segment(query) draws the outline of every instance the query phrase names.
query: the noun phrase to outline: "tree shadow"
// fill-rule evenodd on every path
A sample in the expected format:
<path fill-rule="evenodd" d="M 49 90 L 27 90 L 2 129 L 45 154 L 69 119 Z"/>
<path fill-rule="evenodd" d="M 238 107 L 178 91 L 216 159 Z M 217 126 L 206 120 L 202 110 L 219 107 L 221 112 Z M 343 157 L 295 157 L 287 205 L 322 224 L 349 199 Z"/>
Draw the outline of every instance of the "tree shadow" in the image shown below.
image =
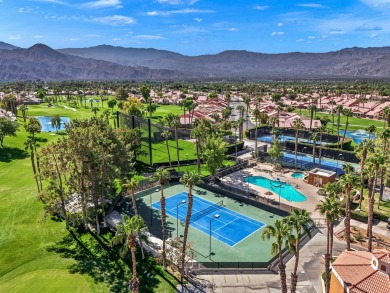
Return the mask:
<path fill-rule="evenodd" d="M 8 163 L 16 159 L 24 159 L 29 156 L 28 152 L 19 148 L 13 147 L 2 147 L 4 148 L 0 148 L 0 162 L 4 162 Z"/>
<path fill-rule="evenodd" d="M 81 235 L 72 230 L 62 239 L 51 246 L 46 251 L 58 253 L 62 258 L 73 259 L 75 262 L 67 268 L 71 274 L 86 274 L 93 278 L 95 283 L 105 283 L 109 288 L 110 292 L 128 292 L 128 284 L 132 274 L 131 269 L 131 256 L 129 252 L 124 259 L 120 258 L 118 251 L 119 247 L 110 247 L 111 232 L 109 231 L 99 236 L 90 231 L 89 234 Z M 157 276 L 159 276 L 164 279 L 175 289 L 175 285 L 167 274 L 162 271 L 153 258 L 146 256 L 143 261 L 140 252 L 137 248 L 136 254 L 137 262 L 137 270 L 140 287 L 138 292 L 156 292 L 153 290 L 159 286 L 157 285 L 161 282 Z"/>

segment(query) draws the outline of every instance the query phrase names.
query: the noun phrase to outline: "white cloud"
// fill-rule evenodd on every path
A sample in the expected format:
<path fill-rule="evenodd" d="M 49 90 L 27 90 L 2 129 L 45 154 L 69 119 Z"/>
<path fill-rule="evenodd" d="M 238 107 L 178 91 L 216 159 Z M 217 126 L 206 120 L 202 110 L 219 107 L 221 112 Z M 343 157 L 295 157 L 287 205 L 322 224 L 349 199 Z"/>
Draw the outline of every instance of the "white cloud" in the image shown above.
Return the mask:
<path fill-rule="evenodd" d="M 39 35 L 34 35 L 33 38 L 43 38 L 45 36 Z"/>
<path fill-rule="evenodd" d="M 226 30 L 234 32 L 238 31 L 238 29 L 236 28 L 229 28 Z"/>
<path fill-rule="evenodd" d="M 285 32 L 284 32 L 278 31 L 280 32 L 273 32 L 272 31 L 271 36 L 281 36 L 285 34 Z"/>
<path fill-rule="evenodd" d="M 374 33 L 369 36 L 373 38 L 377 37 L 377 34 Z"/>
<path fill-rule="evenodd" d="M 313 36 L 308 36 L 308 39 L 315 39 L 317 37 Z"/>
<path fill-rule="evenodd" d="M 279 27 L 283 27 L 284 25 L 285 24 L 281 22 L 276 25 Z"/>
<path fill-rule="evenodd" d="M 198 22 L 202 22 L 202 19 L 200 18 L 194 18 L 194 21 Z"/>
<path fill-rule="evenodd" d="M 19 40 L 20 39 L 20 35 L 9 35 L 8 38 L 8 40 Z"/>
<path fill-rule="evenodd" d="M 185 4 L 192 5 L 200 0 L 157 0 L 158 3 L 163 4 L 177 5 L 181 4 Z"/>
<path fill-rule="evenodd" d="M 84 37 L 97 38 L 95 37 L 100 37 L 100 35 L 96 34 L 89 34 Z"/>
<path fill-rule="evenodd" d="M 166 38 L 160 35 L 138 35 L 133 37 L 136 39 L 145 40 L 159 40 L 166 39 Z"/>
<path fill-rule="evenodd" d="M 63 5 L 67 5 L 69 4 L 63 1 L 55 0 L 35 0 L 36 2 L 40 2 L 49 3 Z"/>
<path fill-rule="evenodd" d="M 134 18 L 125 16 L 117 15 L 112 15 L 114 16 L 98 17 L 88 18 L 85 20 L 89 21 L 103 24 L 116 25 L 122 25 L 135 24 L 136 22 Z"/>
<path fill-rule="evenodd" d="M 146 13 L 146 15 L 151 16 L 168 16 L 174 14 L 184 14 L 203 13 L 213 13 L 216 11 L 210 10 L 194 9 L 190 8 L 185 8 L 185 9 L 166 11 L 151 11 Z"/>
<path fill-rule="evenodd" d="M 331 30 L 327 33 L 330 35 L 340 35 L 345 34 L 345 31 L 344 31 L 340 29 L 333 29 L 335 30 Z"/>
<path fill-rule="evenodd" d="M 390 0 L 362 0 L 360 1 L 371 7 L 382 9 L 380 8 L 390 8 Z"/>
<path fill-rule="evenodd" d="M 206 30 L 202 28 L 194 26 L 182 25 L 175 25 L 173 26 L 170 27 L 176 30 L 173 31 L 173 33 L 201 33 L 206 32 Z"/>
<path fill-rule="evenodd" d="M 121 41 L 121 38 L 114 38 L 111 40 L 116 41 Z"/>
<path fill-rule="evenodd" d="M 24 8 L 19 8 L 18 12 L 21 13 L 25 12 L 24 11 Z"/>
<path fill-rule="evenodd" d="M 79 38 L 71 38 L 68 40 L 73 41 L 77 41 L 81 39 Z"/>
<path fill-rule="evenodd" d="M 325 7 L 321 4 L 313 3 L 310 3 L 306 4 L 298 4 L 295 6 L 310 8 L 323 8 Z"/>
<path fill-rule="evenodd" d="M 265 10 L 269 8 L 269 6 L 263 5 L 265 6 L 257 5 L 253 7 L 253 9 L 258 10 Z"/>
<path fill-rule="evenodd" d="M 300 38 L 302 39 L 298 39 L 295 41 L 300 42 L 305 42 L 305 39 Z"/>
<path fill-rule="evenodd" d="M 117 8 L 115 9 L 123 8 L 122 2 L 119 0 L 99 0 L 97 1 L 93 1 L 83 4 L 82 7 L 91 8 L 110 8 L 108 7 Z"/>
<path fill-rule="evenodd" d="M 362 31 L 376 31 L 383 30 L 381 29 L 383 28 L 376 25 L 372 25 L 364 24 L 362 25 L 355 30 Z"/>

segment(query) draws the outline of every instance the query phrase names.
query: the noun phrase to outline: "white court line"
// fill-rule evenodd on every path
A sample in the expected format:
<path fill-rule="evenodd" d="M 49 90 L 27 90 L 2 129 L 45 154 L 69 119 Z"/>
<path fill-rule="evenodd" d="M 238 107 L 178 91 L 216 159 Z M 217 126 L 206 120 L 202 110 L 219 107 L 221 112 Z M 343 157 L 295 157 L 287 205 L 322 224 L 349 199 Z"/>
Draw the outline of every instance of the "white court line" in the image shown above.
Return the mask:
<path fill-rule="evenodd" d="M 237 220 L 238 218 L 237 217 L 232 220 L 228 222 L 219 228 L 214 231 L 216 231 L 221 230 L 219 229 L 223 228 Z"/>
<path fill-rule="evenodd" d="M 233 247 L 234 246 L 236 242 L 224 236 L 219 234 L 220 233 L 214 233 L 214 235 L 216 235 L 220 236 L 220 237 L 225 239 L 229 241 L 227 242 L 231 242 L 234 244 L 232 245 L 231 245 L 217 238 L 213 237 L 214 238 L 219 241 L 230 246 L 231 247 Z M 196 224 L 196 225 L 203 228 L 208 230 L 209 232 L 209 233 L 206 232 L 198 228 L 194 225 L 190 225 L 194 228 L 199 231 L 203 232 L 204 234 L 208 234 L 210 233 L 210 230 L 204 226 L 197 223 Z"/>
<path fill-rule="evenodd" d="M 237 245 L 238 243 L 242 242 L 242 241 L 250 236 L 262 228 L 266 226 L 266 224 L 264 224 L 264 225 L 260 227 L 251 233 L 247 235 L 247 236 L 243 238 L 239 241 L 234 244 L 233 247 Z"/>

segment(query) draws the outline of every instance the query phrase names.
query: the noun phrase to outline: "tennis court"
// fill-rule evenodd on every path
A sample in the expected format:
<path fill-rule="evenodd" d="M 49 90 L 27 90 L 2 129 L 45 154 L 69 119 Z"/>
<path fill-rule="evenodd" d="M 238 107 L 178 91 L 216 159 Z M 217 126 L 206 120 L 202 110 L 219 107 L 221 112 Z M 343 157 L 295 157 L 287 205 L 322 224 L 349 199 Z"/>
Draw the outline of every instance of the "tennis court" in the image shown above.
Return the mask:
<path fill-rule="evenodd" d="M 211 236 L 216 239 L 232 247 L 264 226 L 265 224 L 245 216 L 229 209 L 223 206 L 223 201 L 219 201 L 214 203 L 197 196 L 193 196 L 193 205 L 190 226 L 207 234 L 210 235 L 210 227 L 211 229 Z M 187 192 L 181 192 L 166 199 L 166 213 L 172 217 L 177 218 L 182 222 L 185 222 L 188 202 L 187 197 Z M 158 201 L 152 204 L 153 208 L 160 210 L 160 202 Z"/>

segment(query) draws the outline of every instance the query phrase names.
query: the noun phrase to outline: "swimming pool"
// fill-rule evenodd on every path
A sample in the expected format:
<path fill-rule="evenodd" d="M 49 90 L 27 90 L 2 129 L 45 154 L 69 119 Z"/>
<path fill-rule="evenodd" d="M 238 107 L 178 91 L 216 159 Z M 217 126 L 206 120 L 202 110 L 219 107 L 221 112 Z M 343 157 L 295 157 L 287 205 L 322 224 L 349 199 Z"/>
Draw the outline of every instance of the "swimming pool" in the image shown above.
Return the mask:
<path fill-rule="evenodd" d="M 291 178 L 292 177 L 297 179 L 298 178 L 304 178 L 304 173 L 300 172 L 295 172 L 291 174 Z"/>
<path fill-rule="evenodd" d="M 37 117 L 36 117 L 39 121 L 42 127 L 42 132 L 56 132 L 57 130 L 57 129 L 53 127 L 52 128 L 51 119 L 53 117 L 47 116 L 39 116 Z M 61 121 L 61 124 L 59 129 L 58 130 L 64 130 L 65 128 L 65 123 L 69 123 L 70 122 L 70 118 L 68 117 L 60 117 Z"/>
<path fill-rule="evenodd" d="M 250 176 L 245 178 L 245 182 L 248 182 L 257 186 L 259 186 L 267 189 L 271 191 L 289 201 L 296 202 L 301 202 L 306 201 L 306 197 L 295 189 L 292 185 L 288 184 L 288 183 L 275 180 L 271 180 L 267 178 L 260 176 Z"/>
<path fill-rule="evenodd" d="M 371 134 L 368 132 L 364 130 L 359 130 L 353 131 L 347 130 L 346 135 L 346 137 L 353 139 L 353 141 L 357 144 L 358 144 L 364 140 L 367 139 L 374 139 L 376 138 L 375 134 Z M 344 130 L 340 130 L 340 135 L 342 135 L 344 134 Z"/>

